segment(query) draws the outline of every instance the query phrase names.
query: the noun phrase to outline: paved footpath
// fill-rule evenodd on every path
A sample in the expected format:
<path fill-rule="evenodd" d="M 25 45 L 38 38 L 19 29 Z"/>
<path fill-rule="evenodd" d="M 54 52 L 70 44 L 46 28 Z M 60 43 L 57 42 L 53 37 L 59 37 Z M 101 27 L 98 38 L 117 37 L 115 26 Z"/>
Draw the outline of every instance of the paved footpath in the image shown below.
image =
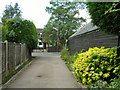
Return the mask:
<path fill-rule="evenodd" d="M 59 53 L 33 53 L 33 56 L 36 56 L 33 60 L 32 64 L 23 72 L 18 76 L 16 80 L 11 83 L 8 87 L 11 88 L 79 88 L 80 86 L 76 81 L 76 80 L 73 75 L 68 69 L 65 64 L 61 59 Z"/>

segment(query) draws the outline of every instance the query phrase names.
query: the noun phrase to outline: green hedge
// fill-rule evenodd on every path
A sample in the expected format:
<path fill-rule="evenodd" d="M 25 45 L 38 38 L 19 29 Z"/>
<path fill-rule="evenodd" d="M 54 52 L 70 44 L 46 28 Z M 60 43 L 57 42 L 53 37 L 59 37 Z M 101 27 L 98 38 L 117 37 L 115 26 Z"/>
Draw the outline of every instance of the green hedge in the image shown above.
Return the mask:
<path fill-rule="evenodd" d="M 14 42 L 18 43 L 27 44 L 30 49 L 36 48 L 37 47 L 38 39 L 37 31 L 35 25 L 33 24 L 34 23 L 28 20 L 23 20 L 19 18 L 13 18 L 15 19 L 11 19 L 7 20 L 6 24 L 5 25 L 5 29 L 4 29 L 6 33 L 3 33 L 6 35 L 3 35 L 5 39 L 2 40 L 7 40 L 9 42 Z"/>

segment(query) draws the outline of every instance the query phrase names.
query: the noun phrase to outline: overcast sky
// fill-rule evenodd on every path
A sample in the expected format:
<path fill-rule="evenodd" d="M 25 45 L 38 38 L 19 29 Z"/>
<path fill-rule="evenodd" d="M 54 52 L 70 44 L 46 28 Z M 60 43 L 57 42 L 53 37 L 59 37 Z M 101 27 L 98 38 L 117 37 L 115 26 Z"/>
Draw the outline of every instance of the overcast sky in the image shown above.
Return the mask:
<path fill-rule="evenodd" d="M 39 28 L 44 28 L 44 25 L 46 25 L 48 20 L 49 20 L 50 14 L 48 14 L 45 10 L 46 6 L 50 6 L 49 1 L 51 0 L 0 0 L 0 17 L 1 17 L 4 10 L 5 10 L 5 6 L 10 4 L 11 2 L 13 7 L 16 2 L 20 5 L 19 6 L 21 11 L 23 12 L 22 15 L 23 18 L 33 21 L 36 27 Z M 89 18 L 88 14 L 87 14 L 85 10 L 84 11 L 82 10 L 80 15 L 84 17 Z M 88 22 L 91 20 L 88 19 L 87 23 Z"/>

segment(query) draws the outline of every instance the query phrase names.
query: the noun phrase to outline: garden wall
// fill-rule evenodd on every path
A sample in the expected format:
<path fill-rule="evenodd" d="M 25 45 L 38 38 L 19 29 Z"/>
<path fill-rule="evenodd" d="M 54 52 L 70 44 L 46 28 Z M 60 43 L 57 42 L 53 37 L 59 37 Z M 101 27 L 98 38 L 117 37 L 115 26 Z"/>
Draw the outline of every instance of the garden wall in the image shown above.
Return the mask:
<path fill-rule="evenodd" d="M 48 47 L 47 50 L 47 52 L 58 52 L 62 51 L 61 50 L 60 46 L 58 51 L 57 51 L 57 47 Z"/>
<path fill-rule="evenodd" d="M 75 54 L 73 53 L 78 52 L 84 49 L 85 51 L 89 49 L 89 47 L 98 47 L 105 46 L 107 48 L 108 47 L 112 47 L 117 46 L 118 40 L 118 36 L 107 34 L 103 32 L 98 30 L 93 30 L 95 31 L 88 32 L 83 34 L 77 35 L 73 37 L 70 37 L 68 41 L 68 46 L 70 53 Z"/>

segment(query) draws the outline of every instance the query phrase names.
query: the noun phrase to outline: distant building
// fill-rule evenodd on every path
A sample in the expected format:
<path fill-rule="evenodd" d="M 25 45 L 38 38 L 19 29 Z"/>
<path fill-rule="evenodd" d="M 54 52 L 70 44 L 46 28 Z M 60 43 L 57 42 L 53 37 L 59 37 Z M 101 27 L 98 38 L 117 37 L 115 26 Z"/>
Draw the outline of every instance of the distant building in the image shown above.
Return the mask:
<path fill-rule="evenodd" d="M 42 32 L 43 29 L 41 28 L 37 28 L 38 38 L 39 36 L 38 43 L 38 48 L 41 49 L 46 49 L 46 43 L 47 42 L 43 41 Z"/>
<path fill-rule="evenodd" d="M 38 34 L 42 33 L 43 28 L 42 30 L 42 28 L 37 28 L 37 32 Z"/>
<path fill-rule="evenodd" d="M 97 26 L 93 26 L 93 24 L 91 23 L 89 23 L 86 25 L 71 36 L 68 40 L 68 47 L 70 52 L 74 54 L 76 52 L 78 52 L 84 49 L 85 51 L 89 49 L 89 47 L 99 47 L 103 46 L 107 48 L 108 47 L 113 47 L 117 46 L 118 42 L 118 36 L 104 33 L 105 32 L 100 31 L 98 27 Z"/>

